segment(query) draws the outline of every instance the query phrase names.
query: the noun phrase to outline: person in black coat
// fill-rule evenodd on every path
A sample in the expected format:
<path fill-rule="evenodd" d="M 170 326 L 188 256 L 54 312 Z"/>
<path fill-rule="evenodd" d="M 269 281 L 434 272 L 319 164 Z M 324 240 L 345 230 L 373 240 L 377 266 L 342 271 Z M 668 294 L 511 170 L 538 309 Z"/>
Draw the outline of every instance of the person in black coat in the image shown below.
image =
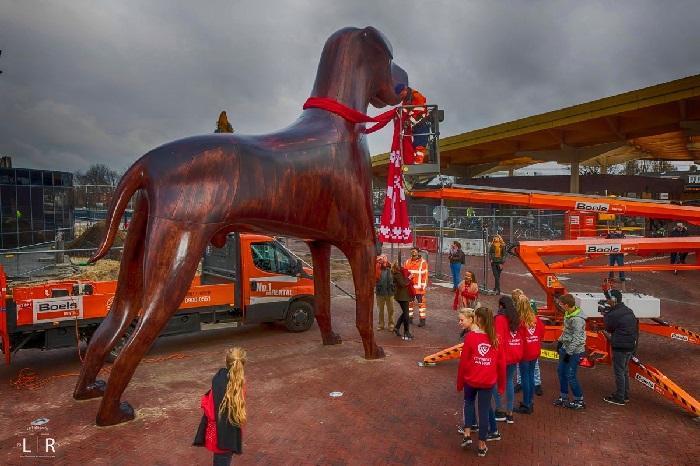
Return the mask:
<path fill-rule="evenodd" d="M 683 237 L 688 237 L 689 235 L 688 229 L 682 222 L 678 222 L 669 234 L 669 237 L 674 237 L 678 238 Z M 685 264 L 688 253 L 686 252 L 672 252 L 670 256 L 671 264 Z M 678 270 L 674 270 L 674 274 L 677 274 Z"/>
<path fill-rule="evenodd" d="M 609 255 L 609 265 L 612 266 L 619 265 L 617 266 L 624 267 L 624 253 L 614 253 Z M 620 225 L 617 225 L 613 231 L 609 231 L 605 238 L 609 239 L 621 239 L 625 238 L 625 236 Z M 625 282 L 625 275 L 624 271 L 619 271 L 619 277 L 620 281 Z M 609 279 L 612 279 L 614 276 L 614 271 L 610 270 L 609 273 Z"/>
<path fill-rule="evenodd" d="M 232 454 L 242 454 L 242 426 L 247 420 L 244 383 L 244 368 L 246 360 L 246 351 L 238 347 L 229 350 L 226 357 L 226 368 L 219 369 L 212 380 L 211 389 L 201 398 L 201 406 L 204 412 L 193 443 L 196 446 L 204 446 L 213 453 L 213 466 L 227 466 L 231 464 Z"/>
<path fill-rule="evenodd" d="M 409 328 L 410 324 L 409 313 L 409 303 L 411 299 L 410 288 L 413 287 L 409 272 L 404 268 L 399 265 L 398 261 L 395 261 L 392 266 L 392 273 L 395 286 L 394 298 L 399 304 L 402 312 L 393 329 L 395 334 L 405 340 L 412 340 L 413 336 L 410 332 Z M 403 337 L 400 332 L 400 328 L 403 323 L 404 329 Z"/>
<path fill-rule="evenodd" d="M 629 362 L 637 347 L 639 331 L 638 320 L 631 309 L 622 302 L 622 293 L 618 290 L 606 291 L 608 309 L 603 316 L 607 332 L 611 334 L 611 346 L 613 354 L 613 364 L 616 386 L 616 391 L 612 395 L 604 397 L 604 401 L 614 404 L 623 405 L 629 400 Z"/>

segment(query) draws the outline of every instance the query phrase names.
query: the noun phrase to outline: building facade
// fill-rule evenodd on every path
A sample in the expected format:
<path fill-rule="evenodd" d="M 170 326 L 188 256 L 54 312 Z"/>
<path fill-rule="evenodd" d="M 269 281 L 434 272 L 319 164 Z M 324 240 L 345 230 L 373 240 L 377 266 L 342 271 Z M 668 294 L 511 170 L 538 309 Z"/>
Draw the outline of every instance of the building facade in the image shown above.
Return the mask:
<path fill-rule="evenodd" d="M 62 232 L 65 240 L 72 239 L 74 219 L 74 206 L 73 175 L 67 172 L 14 168 L 0 168 L 0 249 L 9 249 L 47 242 L 54 241 L 58 232 Z"/>

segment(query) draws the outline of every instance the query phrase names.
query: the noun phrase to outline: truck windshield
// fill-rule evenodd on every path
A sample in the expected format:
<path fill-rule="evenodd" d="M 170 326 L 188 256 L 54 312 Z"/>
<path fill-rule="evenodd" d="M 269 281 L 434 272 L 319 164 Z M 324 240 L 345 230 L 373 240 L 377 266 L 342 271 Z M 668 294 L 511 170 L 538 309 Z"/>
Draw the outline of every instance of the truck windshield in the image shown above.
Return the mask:
<path fill-rule="evenodd" d="M 284 249 L 279 243 L 272 242 L 251 243 L 251 249 L 254 265 L 258 268 L 266 272 L 292 275 L 294 270 L 294 265 L 296 261 L 289 252 Z"/>

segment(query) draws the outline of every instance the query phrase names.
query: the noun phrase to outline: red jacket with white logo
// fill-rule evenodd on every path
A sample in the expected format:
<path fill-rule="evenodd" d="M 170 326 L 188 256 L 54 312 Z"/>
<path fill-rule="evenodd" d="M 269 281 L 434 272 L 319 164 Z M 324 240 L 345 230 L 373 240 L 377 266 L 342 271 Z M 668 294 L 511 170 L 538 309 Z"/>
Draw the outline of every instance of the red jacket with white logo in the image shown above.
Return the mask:
<path fill-rule="evenodd" d="M 523 355 L 523 341 L 522 326 L 518 328 L 515 332 L 511 332 L 509 328 L 508 321 L 505 315 L 497 315 L 495 318 L 495 324 L 496 332 L 499 338 L 499 342 L 503 347 L 505 354 L 506 365 L 518 364 L 522 359 Z"/>
<path fill-rule="evenodd" d="M 526 327 L 525 325 L 521 325 L 523 338 L 524 338 L 523 361 L 531 361 L 536 359 L 540 356 L 541 344 L 544 334 L 544 326 L 539 317 L 535 317 L 535 327 Z"/>
<path fill-rule="evenodd" d="M 477 388 L 490 388 L 497 384 L 499 393 L 504 393 L 506 378 L 504 353 L 500 348 L 493 348 L 486 334 L 480 331 L 469 331 L 465 337 L 460 360 L 457 379 L 457 390 L 462 391 L 465 385 Z"/>

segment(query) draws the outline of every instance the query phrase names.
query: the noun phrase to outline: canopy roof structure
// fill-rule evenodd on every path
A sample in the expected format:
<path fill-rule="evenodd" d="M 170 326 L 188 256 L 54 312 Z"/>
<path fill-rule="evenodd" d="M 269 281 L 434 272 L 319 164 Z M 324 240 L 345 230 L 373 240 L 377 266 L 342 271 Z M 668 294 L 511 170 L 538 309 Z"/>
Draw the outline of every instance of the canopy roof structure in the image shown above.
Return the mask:
<path fill-rule="evenodd" d="M 700 75 L 692 76 L 594 101 L 440 139 L 441 173 L 447 175 L 474 177 L 496 171 L 520 168 L 531 164 L 551 161 L 570 164 L 577 169 L 580 164 L 601 166 L 603 172 L 611 165 L 635 159 L 686 161 L 700 160 Z M 388 154 L 381 154 L 372 158 L 373 173 L 378 176 L 386 173 Z M 572 192 L 576 190 L 572 176 Z"/>

